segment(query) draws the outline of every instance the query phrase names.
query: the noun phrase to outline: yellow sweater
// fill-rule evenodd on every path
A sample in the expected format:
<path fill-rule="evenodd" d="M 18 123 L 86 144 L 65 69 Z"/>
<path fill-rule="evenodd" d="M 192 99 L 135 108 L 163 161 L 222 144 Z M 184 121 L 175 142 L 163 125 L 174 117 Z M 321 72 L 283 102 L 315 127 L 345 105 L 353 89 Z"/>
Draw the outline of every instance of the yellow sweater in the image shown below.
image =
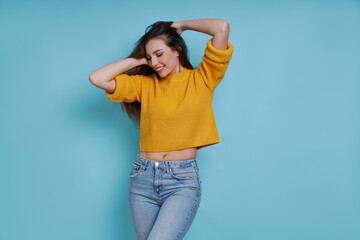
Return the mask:
<path fill-rule="evenodd" d="M 202 61 L 199 65 L 198 69 L 190 69 L 184 68 L 181 72 L 169 75 L 163 78 L 159 78 L 155 73 L 149 76 L 120 74 L 115 77 L 116 87 L 113 95 L 105 91 L 107 97 L 114 102 L 132 102 L 137 101 L 141 103 L 140 126 L 140 151 L 148 151 L 152 152 L 180 150 L 193 147 L 197 147 L 198 149 L 219 143 L 219 136 L 212 107 L 212 101 L 214 90 L 223 78 L 226 71 L 233 52 L 233 48 L 232 44 L 228 42 L 228 50 L 219 50 L 212 45 L 212 38 L 207 43 L 207 46 Z"/>

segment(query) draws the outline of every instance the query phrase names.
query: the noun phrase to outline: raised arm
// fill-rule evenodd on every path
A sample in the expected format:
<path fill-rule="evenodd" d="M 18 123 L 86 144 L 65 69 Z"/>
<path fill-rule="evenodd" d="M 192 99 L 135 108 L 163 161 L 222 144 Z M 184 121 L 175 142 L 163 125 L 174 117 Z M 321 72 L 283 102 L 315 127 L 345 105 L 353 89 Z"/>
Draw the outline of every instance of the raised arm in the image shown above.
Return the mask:
<path fill-rule="evenodd" d="M 131 69 L 143 64 L 147 64 L 147 62 L 146 58 L 139 59 L 133 58 L 126 58 L 106 65 L 98 69 L 92 73 L 90 74 L 89 78 L 90 82 L 96 86 L 109 92 L 109 93 L 113 93 L 115 91 L 116 83 L 114 78 L 118 75 L 123 73 Z"/>
<path fill-rule="evenodd" d="M 233 48 L 232 44 L 228 42 L 229 35 L 230 29 L 229 24 L 226 20 L 218 19 L 196 19 L 192 20 L 184 20 L 174 23 L 170 26 L 174 27 L 179 34 L 186 30 L 193 30 L 201 32 L 213 36 L 213 38 L 208 41 L 203 58 L 203 59 L 195 73 L 198 78 L 203 80 L 205 84 L 209 90 L 214 91 L 217 86 L 223 78 L 229 64 L 230 59 L 232 58 Z"/>
<path fill-rule="evenodd" d="M 197 31 L 213 36 L 212 44 L 216 48 L 220 50 L 226 50 L 229 36 L 230 28 L 229 24 L 226 20 L 220 19 L 195 19 L 191 20 L 183 20 L 178 22 L 174 22 L 172 25 L 177 31 L 180 35 L 184 30 L 192 30 Z"/>

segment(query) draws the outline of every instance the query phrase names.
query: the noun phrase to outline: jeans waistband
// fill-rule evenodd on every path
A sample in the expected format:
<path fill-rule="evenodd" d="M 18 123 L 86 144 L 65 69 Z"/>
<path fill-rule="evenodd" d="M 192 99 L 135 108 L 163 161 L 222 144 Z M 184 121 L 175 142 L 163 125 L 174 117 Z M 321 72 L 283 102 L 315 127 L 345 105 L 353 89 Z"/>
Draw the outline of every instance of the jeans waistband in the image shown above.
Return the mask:
<path fill-rule="evenodd" d="M 187 159 L 185 160 L 167 161 L 151 160 L 143 157 L 138 154 L 137 153 L 136 160 L 136 161 L 143 164 L 144 165 L 152 167 L 154 166 L 161 167 L 167 167 L 165 166 L 172 167 L 179 167 L 196 166 L 197 168 L 197 163 L 196 158 Z"/>

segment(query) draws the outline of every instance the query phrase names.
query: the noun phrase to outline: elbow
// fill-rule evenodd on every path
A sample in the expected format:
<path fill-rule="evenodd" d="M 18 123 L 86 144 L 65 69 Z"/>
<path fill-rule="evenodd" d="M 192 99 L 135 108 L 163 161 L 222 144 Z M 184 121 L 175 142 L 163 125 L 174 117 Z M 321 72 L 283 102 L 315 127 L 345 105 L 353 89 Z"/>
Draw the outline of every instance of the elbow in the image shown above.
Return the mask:
<path fill-rule="evenodd" d="M 223 20 L 222 19 L 220 26 L 220 28 L 221 32 L 228 33 L 230 32 L 230 26 L 228 22 L 229 21 Z"/>
<path fill-rule="evenodd" d="M 92 72 L 89 76 L 89 80 L 93 85 L 98 86 L 97 81 L 95 77 L 95 74 L 93 73 Z"/>

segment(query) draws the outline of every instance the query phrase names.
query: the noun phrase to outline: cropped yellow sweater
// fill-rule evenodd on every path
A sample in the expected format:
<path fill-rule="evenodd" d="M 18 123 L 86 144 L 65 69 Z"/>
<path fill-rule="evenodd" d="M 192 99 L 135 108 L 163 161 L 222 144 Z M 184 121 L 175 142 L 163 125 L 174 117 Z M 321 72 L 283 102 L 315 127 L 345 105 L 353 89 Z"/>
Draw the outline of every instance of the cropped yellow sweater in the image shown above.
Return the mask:
<path fill-rule="evenodd" d="M 233 52 L 233 48 L 232 44 L 228 42 L 228 50 L 219 50 L 212 45 L 212 38 L 207 42 L 207 46 L 202 61 L 199 65 L 198 69 L 190 69 L 184 68 L 181 72 L 169 75 L 163 78 L 159 78 L 155 73 L 149 76 L 120 74 L 115 77 L 116 85 L 115 91 L 112 94 L 105 91 L 107 97 L 114 102 L 132 102 L 137 101 L 141 103 L 140 124 L 140 151 L 147 151 L 154 152 L 179 150 L 194 147 L 200 149 L 220 142 L 212 106 L 212 101 L 214 90 L 223 78 L 226 71 Z"/>

